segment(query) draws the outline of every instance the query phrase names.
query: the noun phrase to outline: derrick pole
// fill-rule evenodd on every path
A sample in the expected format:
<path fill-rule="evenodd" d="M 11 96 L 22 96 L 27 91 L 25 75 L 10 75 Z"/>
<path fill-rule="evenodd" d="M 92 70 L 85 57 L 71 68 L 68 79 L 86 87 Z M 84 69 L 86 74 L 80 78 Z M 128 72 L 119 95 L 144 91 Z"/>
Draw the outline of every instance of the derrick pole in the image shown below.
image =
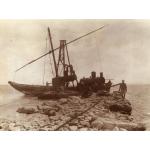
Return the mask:
<path fill-rule="evenodd" d="M 49 39 L 51 47 L 52 56 L 53 56 L 54 65 L 56 76 L 57 78 L 58 76 L 58 71 L 55 57 L 53 45 L 52 41 L 51 34 L 49 27 L 48 26 L 48 31 Z"/>

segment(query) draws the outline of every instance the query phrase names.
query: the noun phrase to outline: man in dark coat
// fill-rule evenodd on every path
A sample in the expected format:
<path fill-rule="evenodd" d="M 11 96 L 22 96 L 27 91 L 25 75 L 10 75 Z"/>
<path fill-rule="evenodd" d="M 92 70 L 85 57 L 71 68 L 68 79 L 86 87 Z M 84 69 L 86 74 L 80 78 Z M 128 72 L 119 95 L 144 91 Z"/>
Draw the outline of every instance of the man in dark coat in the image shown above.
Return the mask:
<path fill-rule="evenodd" d="M 105 85 L 106 91 L 110 92 L 110 87 L 111 89 L 112 84 L 111 80 L 109 80 Z"/>
<path fill-rule="evenodd" d="M 100 77 L 98 82 L 99 86 L 99 90 L 104 90 L 105 88 L 105 78 L 103 76 L 103 72 L 100 72 Z"/>

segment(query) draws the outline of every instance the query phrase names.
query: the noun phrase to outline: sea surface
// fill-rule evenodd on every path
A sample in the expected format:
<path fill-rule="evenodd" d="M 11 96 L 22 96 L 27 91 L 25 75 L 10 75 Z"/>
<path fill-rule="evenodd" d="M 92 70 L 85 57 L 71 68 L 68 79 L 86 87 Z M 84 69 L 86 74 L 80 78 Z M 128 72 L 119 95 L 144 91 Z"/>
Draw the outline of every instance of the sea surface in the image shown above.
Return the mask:
<path fill-rule="evenodd" d="M 150 121 L 150 85 L 128 85 L 128 91 L 126 97 L 131 103 L 133 109 L 132 114 L 136 120 L 136 121 L 140 122 L 144 122 L 148 124 L 149 127 Z M 24 96 L 23 94 L 17 91 L 8 85 L 0 85 L 0 117 L 2 117 L 6 114 L 12 113 L 15 110 L 11 111 L 13 107 L 17 108 L 17 107 L 21 106 L 25 103 L 31 104 L 31 106 L 33 102 L 34 104 L 35 98 L 29 97 Z"/>

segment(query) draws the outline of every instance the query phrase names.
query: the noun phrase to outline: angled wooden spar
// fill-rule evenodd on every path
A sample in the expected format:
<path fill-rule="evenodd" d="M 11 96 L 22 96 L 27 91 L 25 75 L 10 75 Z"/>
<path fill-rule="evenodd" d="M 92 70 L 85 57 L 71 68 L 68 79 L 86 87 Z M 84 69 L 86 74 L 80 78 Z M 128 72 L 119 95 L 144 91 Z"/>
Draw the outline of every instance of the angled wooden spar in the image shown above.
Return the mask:
<path fill-rule="evenodd" d="M 61 47 L 58 47 L 48 52 L 33 60 L 24 65 L 15 71 L 16 72 L 27 66 L 27 65 L 31 64 L 36 61 L 51 53 L 59 49 Z M 86 34 L 75 39 L 65 44 L 67 45 L 76 41 L 80 39 L 93 33 L 98 31 L 99 30 L 100 30 L 106 26 L 103 26 L 99 28 Z"/>
<path fill-rule="evenodd" d="M 52 54 L 54 62 L 55 71 L 56 75 L 57 78 L 58 76 L 58 74 L 56 62 L 54 51 L 53 48 L 54 50 L 53 45 L 51 35 L 50 28 L 48 26 L 48 31 L 49 39 L 51 47 Z"/>

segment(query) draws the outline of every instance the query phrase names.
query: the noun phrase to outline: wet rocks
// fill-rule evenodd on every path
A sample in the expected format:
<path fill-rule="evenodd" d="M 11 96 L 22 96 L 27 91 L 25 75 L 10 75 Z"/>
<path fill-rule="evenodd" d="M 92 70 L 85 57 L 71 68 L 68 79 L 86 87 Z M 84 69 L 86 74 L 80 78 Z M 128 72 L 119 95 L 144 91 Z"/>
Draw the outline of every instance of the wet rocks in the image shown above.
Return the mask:
<path fill-rule="evenodd" d="M 119 98 L 114 100 L 114 97 L 109 95 L 107 96 L 98 96 L 93 94 L 92 96 L 84 99 L 77 96 L 71 96 L 67 98 L 61 98 L 57 101 L 51 100 L 42 101 L 38 101 L 35 105 L 37 107 L 24 107 L 17 112 L 29 114 L 31 115 L 20 115 L 26 117 L 24 121 L 19 123 L 23 125 L 23 127 L 12 124 L 9 126 L 5 125 L 5 130 L 29 130 L 52 131 L 57 129 L 61 131 L 99 131 L 97 130 L 106 131 L 119 131 L 144 130 L 144 126 L 134 123 L 134 118 L 129 115 L 132 110 L 131 104 L 127 100 L 123 100 Z M 4 127 L 0 124 L 2 131 Z M 84 111 L 91 107 L 93 107 L 87 111 Z M 97 105 L 93 104 L 97 103 Z M 63 126 L 60 125 L 64 124 Z M 61 126 L 60 128 L 57 127 Z M 33 109 L 30 108 L 35 108 Z"/>

